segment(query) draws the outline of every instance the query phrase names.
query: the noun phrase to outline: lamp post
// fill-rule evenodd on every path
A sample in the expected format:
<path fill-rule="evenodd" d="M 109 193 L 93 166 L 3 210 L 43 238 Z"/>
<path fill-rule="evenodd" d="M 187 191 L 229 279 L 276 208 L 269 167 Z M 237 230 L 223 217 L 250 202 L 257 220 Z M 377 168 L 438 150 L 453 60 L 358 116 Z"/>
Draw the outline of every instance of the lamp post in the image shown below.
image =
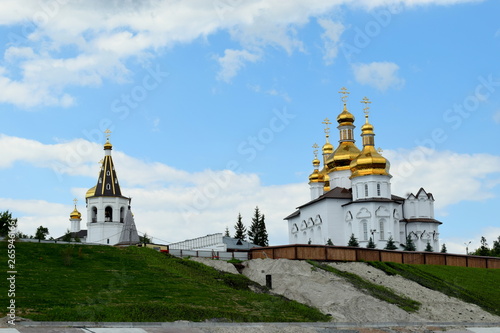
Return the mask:
<path fill-rule="evenodd" d="M 468 255 L 468 247 L 472 241 L 467 242 L 469 243 L 464 243 L 464 244 L 466 247 L 466 255 Z"/>

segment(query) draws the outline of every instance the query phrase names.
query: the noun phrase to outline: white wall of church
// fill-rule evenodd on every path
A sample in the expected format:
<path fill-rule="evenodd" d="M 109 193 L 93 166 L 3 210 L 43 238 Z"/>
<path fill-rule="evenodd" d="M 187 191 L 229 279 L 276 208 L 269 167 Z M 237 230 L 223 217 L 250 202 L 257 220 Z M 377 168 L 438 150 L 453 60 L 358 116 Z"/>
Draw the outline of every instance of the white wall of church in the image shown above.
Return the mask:
<path fill-rule="evenodd" d="M 384 198 L 391 199 L 391 185 L 388 176 L 380 175 L 369 175 L 361 177 L 357 177 L 352 180 L 352 184 L 353 200 L 356 200 L 370 198 Z"/>
<path fill-rule="evenodd" d="M 386 246 L 387 241 L 391 236 L 395 242 L 396 246 L 399 246 L 400 232 L 401 205 L 391 202 L 362 202 L 360 203 L 353 203 L 344 207 L 347 227 L 344 238 L 348 241 L 352 233 L 357 238 L 361 248 L 366 246 L 371 236 L 377 248 L 382 249 Z"/>
<path fill-rule="evenodd" d="M 91 243 L 108 244 L 113 245 L 118 243 L 123 226 L 124 219 L 128 208 L 129 200 L 128 198 L 120 197 L 115 197 L 99 196 L 87 198 L 87 229 L 88 231 L 87 242 Z"/>
<path fill-rule="evenodd" d="M 333 188 L 338 187 L 349 189 L 352 187 L 350 178 L 351 174 L 350 168 L 346 170 L 342 170 L 333 172 L 331 172 L 328 174 L 330 181 L 330 188 L 333 189 Z"/>
<path fill-rule="evenodd" d="M 413 241 L 416 247 L 417 251 L 424 251 L 427 245 L 428 241 L 436 253 L 440 250 L 438 227 L 440 225 L 437 223 L 421 222 L 413 222 L 409 223 L 401 222 L 401 242 L 406 244 L 406 238 L 408 234 Z"/>

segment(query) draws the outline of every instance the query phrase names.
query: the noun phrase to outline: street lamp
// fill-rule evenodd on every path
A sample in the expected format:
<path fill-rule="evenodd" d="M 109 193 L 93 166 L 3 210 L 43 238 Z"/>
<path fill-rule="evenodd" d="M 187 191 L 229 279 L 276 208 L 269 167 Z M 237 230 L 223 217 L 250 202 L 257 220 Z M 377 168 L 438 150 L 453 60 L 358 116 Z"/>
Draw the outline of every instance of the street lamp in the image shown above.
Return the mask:
<path fill-rule="evenodd" d="M 467 242 L 469 243 L 464 243 L 464 244 L 466 247 L 466 255 L 468 255 L 468 246 L 470 245 L 472 241 Z"/>

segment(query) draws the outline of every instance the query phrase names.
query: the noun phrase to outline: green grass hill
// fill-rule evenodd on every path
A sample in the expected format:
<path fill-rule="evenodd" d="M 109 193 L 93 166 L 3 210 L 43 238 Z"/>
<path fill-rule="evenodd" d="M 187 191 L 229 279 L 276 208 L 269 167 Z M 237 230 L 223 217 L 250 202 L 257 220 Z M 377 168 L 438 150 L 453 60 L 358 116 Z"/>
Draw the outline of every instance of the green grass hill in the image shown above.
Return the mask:
<path fill-rule="evenodd" d="M 255 293 L 248 288 L 255 284 L 244 276 L 224 273 L 195 262 L 171 257 L 147 248 L 73 245 L 28 243 L 16 244 L 16 282 L 15 299 L 16 315 L 38 321 L 108 321 L 123 322 L 188 320 L 193 321 L 215 320 L 241 322 L 329 321 L 329 317 L 322 314 L 317 310 L 287 299 L 265 293 Z M 7 263 L 6 243 L 2 242 L 0 258 Z M 7 292 L 0 295 L 1 304 L 8 305 Z M 6 306 L 2 306 L 1 316 L 6 316 Z"/>

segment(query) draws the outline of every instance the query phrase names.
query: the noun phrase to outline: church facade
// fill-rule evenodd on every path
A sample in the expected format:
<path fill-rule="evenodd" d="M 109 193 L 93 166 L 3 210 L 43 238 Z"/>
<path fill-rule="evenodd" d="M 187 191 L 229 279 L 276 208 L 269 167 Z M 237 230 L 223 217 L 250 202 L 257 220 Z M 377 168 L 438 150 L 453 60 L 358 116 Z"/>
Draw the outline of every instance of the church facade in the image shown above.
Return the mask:
<path fill-rule="evenodd" d="M 97 244 L 116 245 L 120 245 L 135 244 L 139 243 L 139 238 L 131 209 L 131 198 L 122 195 L 111 153 L 112 149 L 112 145 L 108 138 L 104 146 L 105 155 L 101 165 L 96 186 L 89 189 L 86 194 L 87 221 L 86 223 L 87 229 L 85 242 Z M 81 214 L 77 211 L 75 203 L 75 209 L 70 216 L 71 227 L 70 232 L 78 234 L 83 232 L 80 230 Z"/>
<path fill-rule="evenodd" d="M 379 249 L 385 248 L 390 238 L 399 250 L 410 236 L 418 251 L 423 251 L 430 244 L 434 250 L 439 250 L 439 226 L 441 222 L 434 219 L 434 199 L 431 193 L 427 193 L 423 188 L 405 198 L 392 194 L 391 187 L 390 162 L 375 149 L 374 128 L 369 122 L 368 105 L 370 103 L 366 97 L 362 101 L 365 105 L 365 123 L 361 126 L 362 150 L 356 146 L 354 136 L 355 118 L 348 110 L 346 104 L 348 91 L 342 88 L 344 106 L 337 119 L 340 140 L 336 150 L 329 141 L 329 120 L 325 119 L 326 142 L 322 148 L 322 163 L 317 157 L 317 149 L 313 163 L 313 172 L 309 177 L 310 201 L 298 207 L 295 212 L 286 217 L 290 244 L 332 244 L 345 247 L 353 235 L 358 241 L 360 247 L 366 247 L 371 239 Z M 314 149 L 320 148 L 315 144 Z"/>

